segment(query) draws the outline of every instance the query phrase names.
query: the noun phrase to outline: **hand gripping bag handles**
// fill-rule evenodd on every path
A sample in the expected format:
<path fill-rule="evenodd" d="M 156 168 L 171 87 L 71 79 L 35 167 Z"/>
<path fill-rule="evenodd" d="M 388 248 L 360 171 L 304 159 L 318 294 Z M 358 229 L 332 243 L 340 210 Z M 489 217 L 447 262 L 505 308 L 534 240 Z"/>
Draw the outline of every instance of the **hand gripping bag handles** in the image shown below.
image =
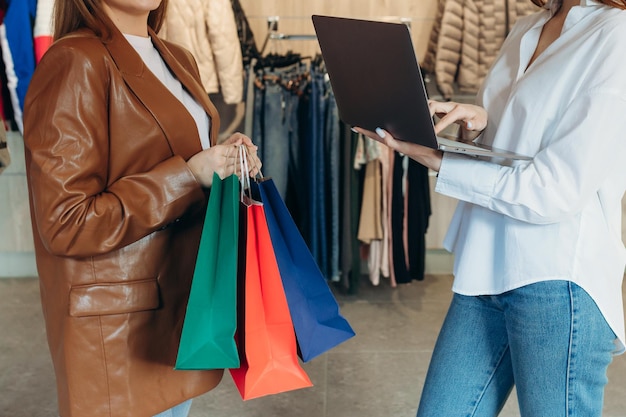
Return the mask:
<path fill-rule="evenodd" d="M 237 244 L 239 223 L 239 179 L 233 174 L 223 180 L 215 173 L 212 185 L 198 252 L 175 368 L 181 370 L 222 369 L 240 366 L 235 337 L 237 322 Z"/>
<path fill-rule="evenodd" d="M 259 190 L 264 207 L 270 234 L 293 322 L 301 357 L 306 362 L 354 336 L 355 333 L 345 318 L 340 315 L 339 307 L 324 277 L 314 259 L 281 197 L 272 179 L 261 179 L 256 185 Z"/>
<path fill-rule="evenodd" d="M 243 288 L 243 302 L 239 303 L 240 315 L 238 338 L 241 355 L 241 366 L 237 369 L 230 369 L 231 376 L 241 395 L 244 400 L 312 386 L 311 381 L 298 362 L 297 345 L 292 322 L 266 220 L 263 205 L 246 195 L 242 199 L 240 214 L 242 221 L 240 225 L 240 275 L 240 292 Z M 244 173 L 248 172 L 247 166 L 242 169 Z M 248 177 L 243 173 L 242 178 Z"/>

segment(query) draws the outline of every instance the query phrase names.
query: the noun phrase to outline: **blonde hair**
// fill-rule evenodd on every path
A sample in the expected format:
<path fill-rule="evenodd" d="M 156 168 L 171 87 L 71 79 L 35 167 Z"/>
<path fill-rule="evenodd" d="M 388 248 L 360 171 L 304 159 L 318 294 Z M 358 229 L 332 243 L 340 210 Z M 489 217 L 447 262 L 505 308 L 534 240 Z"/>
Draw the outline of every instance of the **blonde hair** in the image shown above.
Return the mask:
<path fill-rule="evenodd" d="M 54 39 L 56 40 L 70 33 L 82 28 L 88 28 L 92 30 L 99 36 L 106 39 L 110 34 L 113 24 L 105 12 L 101 5 L 101 0 L 56 0 L 54 8 Z M 147 24 L 156 32 L 161 28 L 167 6 L 168 0 L 163 0 L 158 8 L 150 12 Z"/>

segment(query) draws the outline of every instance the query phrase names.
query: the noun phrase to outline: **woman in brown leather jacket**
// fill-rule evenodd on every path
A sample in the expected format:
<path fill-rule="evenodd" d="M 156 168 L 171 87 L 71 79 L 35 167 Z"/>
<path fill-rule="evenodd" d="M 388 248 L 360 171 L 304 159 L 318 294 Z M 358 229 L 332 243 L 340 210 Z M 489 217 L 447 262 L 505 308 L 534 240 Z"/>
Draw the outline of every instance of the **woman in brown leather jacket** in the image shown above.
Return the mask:
<path fill-rule="evenodd" d="M 26 159 L 36 253 L 47 336 L 56 376 L 60 417 L 138 417 L 187 415 L 190 399 L 214 388 L 222 378 L 222 371 L 177 371 L 173 370 L 207 199 L 214 171 L 223 178 L 235 172 L 236 146 L 247 145 L 254 158 L 252 165 L 260 166 L 251 140 L 238 133 L 218 145 L 219 116 L 204 91 L 194 59 L 187 50 L 157 38 L 168 0 L 57 0 L 55 12 L 55 41 L 39 64 L 30 84 L 24 110 Z"/>

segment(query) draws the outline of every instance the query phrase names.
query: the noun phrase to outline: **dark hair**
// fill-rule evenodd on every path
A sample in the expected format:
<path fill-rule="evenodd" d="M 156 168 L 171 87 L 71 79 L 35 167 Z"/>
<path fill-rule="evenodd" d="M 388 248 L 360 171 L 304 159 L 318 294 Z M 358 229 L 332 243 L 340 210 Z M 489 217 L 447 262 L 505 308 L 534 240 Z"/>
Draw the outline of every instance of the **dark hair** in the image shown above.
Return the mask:
<path fill-rule="evenodd" d="M 608 6 L 615 7 L 621 9 L 626 9 L 626 0 L 595 0 L 598 1 L 598 2 Z M 543 7 L 547 2 L 547 0 L 531 0 L 534 4 L 540 7 Z"/>
<path fill-rule="evenodd" d="M 56 40 L 70 33 L 82 28 L 88 28 L 92 30 L 99 36 L 106 39 L 110 34 L 113 23 L 107 15 L 101 5 L 101 0 L 56 0 L 54 8 L 54 39 Z M 162 25 L 168 0 L 162 0 L 158 8 L 150 12 L 147 24 L 157 33 Z"/>

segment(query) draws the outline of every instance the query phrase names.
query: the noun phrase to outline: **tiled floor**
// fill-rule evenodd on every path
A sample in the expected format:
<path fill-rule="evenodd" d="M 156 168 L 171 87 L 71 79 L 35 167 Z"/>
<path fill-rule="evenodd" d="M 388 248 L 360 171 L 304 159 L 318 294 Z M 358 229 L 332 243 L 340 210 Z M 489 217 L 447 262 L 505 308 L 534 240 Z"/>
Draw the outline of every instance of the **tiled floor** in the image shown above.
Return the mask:
<path fill-rule="evenodd" d="M 423 282 L 416 282 L 393 289 L 385 282 L 374 288 L 364 281 L 358 297 L 338 296 L 344 315 L 358 332 L 356 337 L 304 366 L 314 384 L 313 388 L 242 402 L 227 372 L 221 385 L 213 391 L 195 400 L 191 412 L 192 417 L 414 417 L 419 395 L 434 342 L 450 298 L 451 277 L 445 275 L 431 275 Z M 0 417 L 56 417 L 56 404 L 52 369 L 46 346 L 39 301 L 38 284 L 36 279 L 0 279 Z M 616 357 L 609 370 L 610 382 L 606 392 L 605 417 L 626 417 L 626 355 Z M 519 416 L 514 395 L 509 401 L 501 415 L 505 417 Z"/>

